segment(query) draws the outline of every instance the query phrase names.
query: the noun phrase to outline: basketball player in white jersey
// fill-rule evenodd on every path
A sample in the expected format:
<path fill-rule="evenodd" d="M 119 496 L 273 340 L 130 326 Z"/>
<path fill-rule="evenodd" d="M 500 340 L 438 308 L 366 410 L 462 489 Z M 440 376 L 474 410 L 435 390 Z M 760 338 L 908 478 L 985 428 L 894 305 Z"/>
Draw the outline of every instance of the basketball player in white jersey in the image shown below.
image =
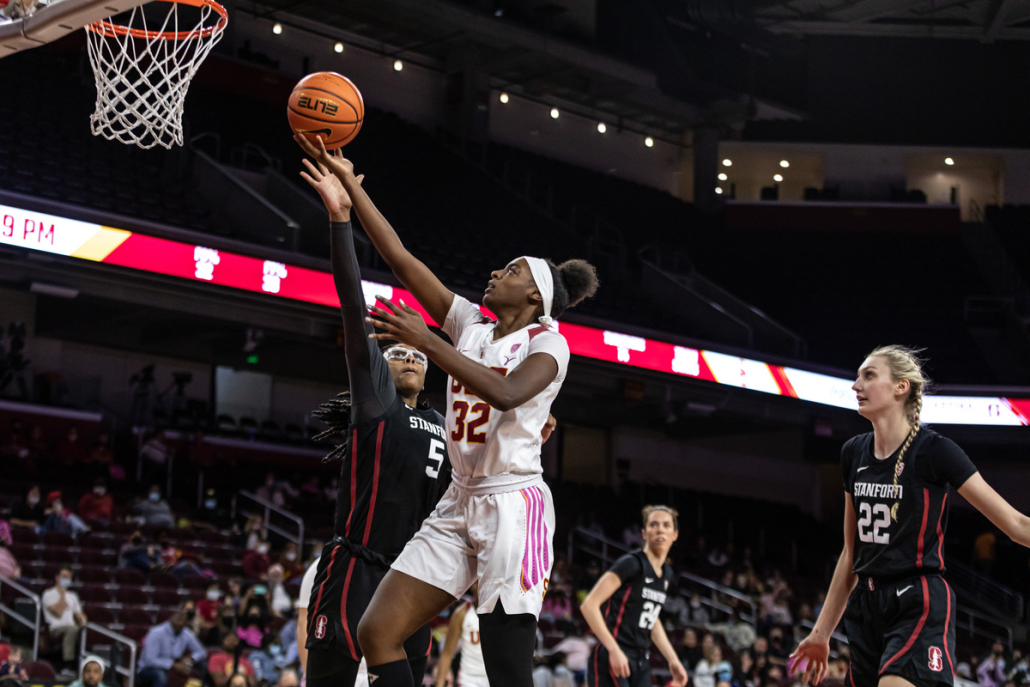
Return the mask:
<path fill-rule="evenodd" d="M 403 304 L 381 299 L 374 338 L 394 340 L 420 349 L 450 376 L 446 419 L 452 483 L 433 512 L 392 565 L 359 624 L 358 639 L 377 687 L 412 687 L 412 677 L 402 645 L 412 633 L 462 596 L 478 579 L 483 658 L 492 687 L 531 687 L 536 625 L 553 560 L 554 513 L 550 493 L 542 478 L 539 446 L 551 404 L 565 379 L 570 352 L 554 321 L 563 311 L 595 293 L 598 281 L 593 266 L 575 259 L 556 266 L 538 257 L 519 257 L 492 274 L 482 301 L 498 319 L 487 319 L 476 305 L 448 290 L 427 266 L 410 253 L 355 178 L 353 164 L 300 137 L 294 137 L 304 150 L 336 174 L 349 194 L 362 226 L 389 268 L 454 342 L 453 348 L 430 332 L 419 313 Z"/>
<path fill-rule="evenodd" d="M 481 645 L 480 627 L 477 611 L 478 601 L 477 586 L 473 585 L 472 592 L 473 598 L 455 609 L 452 614 L 444 644 L 437 667 L 437 678 L 436 687 L 447 687 L 447 681 L 456 651 L 460 649 L 461 659 L 455 687 L 489 687 Z"/>

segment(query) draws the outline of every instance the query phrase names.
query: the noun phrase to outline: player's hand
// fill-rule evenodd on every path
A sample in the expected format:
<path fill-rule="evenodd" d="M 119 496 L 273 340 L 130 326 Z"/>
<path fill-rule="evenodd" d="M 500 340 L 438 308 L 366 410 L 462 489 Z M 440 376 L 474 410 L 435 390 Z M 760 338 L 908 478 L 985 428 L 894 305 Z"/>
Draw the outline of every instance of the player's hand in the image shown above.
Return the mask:
<path fill-rule="evenodd" d="M 339 149 L 332 154 L 327 150 L 321 137 L 317 137 L 317 144 L 299 134 L 295 134 L 294 139 L 305 153 L 323 165 L 343 182 L 354 178 L 354 168 L 353 163 L 345 158 Z"/>
<path fill-rule="evenodd" d="M 819 685 L 826 676 L 829 653 L 829 639 L 810 634 L 790 656 L 788 663 L 788 675 L 802 674 L 801 680 L 802 684 Z"/>
<path fill-rule="evenodd" d="M 549 413 L 546 421 L 541 433 L 542 440 L 541 445 L 547 442 L 556 427 L 557 422 L 553 415 Z"/>
<path fill-rule="evenodd" d="M 336 175 L 328 171 L 327 167 L 319 161 L 317 165 L 304 158 L 303 163 L 308 170 L 299 173 L 320 195 L 333 221 L 350 221 L 350 212 L 353 202 L 350 196 Z M 364 175 L 360 175 L 355 179 L 358 184 L 362 183 Z"/>
<path fill-rule="evenodd" d="M 609 653 L 609 665 L 615 677 L 623 677 L 627 678 L 631 677 L 631 673 L 628 658 L 621 649 L 617 647 L 615 651 Z"/>
<path fill-rule="evenodd" d="M 678 661 L 669 665 L 672 678 L 672 684 L 676 687 L 684 687 L 688 683 L 689 677 L 686 670 L 680 661 Z"/>
<path fill-rule="evenodd" d="M 384 307 L 370 306 L 369 310 L 381 319 L 366 317 L 366 321 L 372 324 L 381 331 L 369 335 L 369 338 L 380 340 L 394 340 L 413 347 L 419 350 L 424 350 L 428 338 L 432 336 L 421 315 L 413 309 L 400 301 L 399 305 L 382 297 L 377 297 L 377 301 Z"/>

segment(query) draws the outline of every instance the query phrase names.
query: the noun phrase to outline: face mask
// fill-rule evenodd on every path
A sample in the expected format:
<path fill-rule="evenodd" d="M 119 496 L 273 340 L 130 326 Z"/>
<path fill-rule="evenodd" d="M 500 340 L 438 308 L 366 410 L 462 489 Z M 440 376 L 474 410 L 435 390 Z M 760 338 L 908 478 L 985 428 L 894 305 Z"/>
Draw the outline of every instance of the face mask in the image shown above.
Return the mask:
<path fill-rule="evenodd" d="M 156 492 L 150 492 L 148 497 L 150 501 L 155 501 L 155 502 L 160 500 L 160 493 Z"/>
<path fill-rule="evenodd" d="M 217 505 L 217 501 L 213 499 L 209 499 L 204 502 L 205 508 L 211 510 L 215 509 Z"/>
<path fill-rule="evenodd" d="M 186 614 L 186 618 L 188 623 L 192 622 L 195 618 L 196 614 L 194 611 L 191 611 Z"/>
<path fill-rule="evenodd" d="M 267 590 L 266 586 L 262 585 L 256 585 L 253 590 L 255 595 L 261 596 L 266 594 Z"/>
<path fill-rule="evenodd" d="M 271 645 L 269 648 L 269 652 L 272 657 L 277 657 L 281 655 L 282 649 L 280 645 Z"/>
<path fill-rule="evenodd" d="M 209 590 L 206 595 L 209 601 L 217 601 L 220 597 L 220 592 L 217 590 Z"/>
<path fill-rule="evenodd" d="M 68 588 L 71 584 L 71 579 L 67 578 L 63 578 L 59 580 L 59 584 L 61 587 Z"/>
<path fill-rule="evenodd" d="M 296 560 L 297 556 L 298 555 L 294 552 L 289 552 L 285 554 L 285 558 L 290 561 L 292 561 Z"/>
<path fill-rule="evenodd" d="M 40 500 L 40 496 L 29 496 L 26 500 L 29 506 L 34 506 L 38 504 Z"/>
<path fill-rule="evenodd" d="M 93 491 L 95 492 L 93 493 L 99 496 L 103 496 L 106 492 L 106 489 L 103 487 L 95 487 Z"/>

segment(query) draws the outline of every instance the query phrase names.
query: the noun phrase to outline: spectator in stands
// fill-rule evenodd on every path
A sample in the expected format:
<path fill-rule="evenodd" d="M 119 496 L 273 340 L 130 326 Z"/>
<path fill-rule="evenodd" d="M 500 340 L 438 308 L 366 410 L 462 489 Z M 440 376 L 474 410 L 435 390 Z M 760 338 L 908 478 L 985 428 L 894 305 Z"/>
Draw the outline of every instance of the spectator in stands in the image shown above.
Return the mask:
<path fill-rule="evenodd" d="M 702 602 L 699 593 L 695 592 L 691 597 L 688 606 L 685 623 L 697 627 L 704 627 L 708 625 L 711 619 L 708 610 Z"/>
<path fill-rule="evenodd" d="M 159 547 L 146 543 L 141 531 L 137 530 L 131 534 L 129 541 L 122 545 L 119 552 L 119 565 L 124 568 L 138 570 L 146 575 L 160 567 L 161 556 Z"/>
<path fill-rule="evenodd" d="M 82 444 L 79 439 L 78 429 L 76 425 L 71 425 L 68 430 L 65 436 L 57 445 L 55 451 L 55 456 L 62 465 L 69 466 L 83 462 L 86 452 Z"/>
<path fill-rule="evenodd" d="M 708 650 L 704 658 L 700 660 L 694 670 L 694 687 L 716 687 L 717 683 L 729 682 L 733 675 L 733 669 L 729 662 L 723 660 L 721 648 L 717 645 L 713 645 Z"/>
<path fill-rule="evenodd" d="M 302 577 L 306 569 L 301 561 L 297 544 L 291 541 L 286 543 L 280 557 L 280 563 L 284 570 L 284 580 Z"/>
<path fill-rule="evenodd" d="M 222 592 L 217 582 L 212 582 L 208 587 L 205 594 L 205 598 L 197 602 L 197 633 L 199 638 L 207 644 L 219 644 L 210 640 L 210 633 L 218 625 L 218 615 L 222 605 Z"/>
<path fill-rule="evenodd" d="M 741 622 L 737 611 L 735 608 L 726 622 L 722 623 L 709 625 L 710 630 L 722 635 L 728 647 L 734 652 L 739 652 L 750 647 L 754 644 L 756 637 L 755 631 L 749 623 Z"/>
<path fill-rule="evenodd" d="M 166 528 L 171 528 L 175 526 L 174 518 L 169 503 L 161 497 L 161 488 L 155 484 L 150 487 L 147 499 L 138 503 L 135 508 L 136 513 L 142 518 L 143 524 Z"/>
<path fill-rule="evenodd" d="M 78 595 L 69 589 L 72 582 L 72 571 L 70 566 L 62 565 L 55 578 L 55 586 L 46 590 L 42 597 L 44 617 L 48 625 L 51 640 L 60 643 L 62 647 L 62 658 L 66 665 L 71 664 L 73 674 L 76 652 L 76 640 L 79 629 L 85 625 L 88 620 L 84 613 Z"/>
<path fill-rule="evenodd" d="M 692 670 L 703 657 L 703 651 L 698 640 L 698 630 L 689 627 L 684 630 L 682 643 L 677 652 L 682 662 L 688 669 Z"/>
<path fill-rule="evenodd" d="M 141 687 L 167 687 L 169 670 L 184 676 L 191 675 L 196 664 L 203 665 L 208 654 L 195 635 L 187 626 L 192 622 L 195 611 L 191 602 L 187 602 L 178 607 L 169 620 L 153 627 L 146 635 L 139 660 L 137 683 Z"/>
<path fill-rule="evenodd" d="M 281 616 L 290 612 L 293 606 L 293 602 L 283 583 L 284 575 L 284 570 L 282 565 L 277 563 L 270 566 L 267 571 L 268 585 L 268 594 L 270 609 L 273 615 Z"/>
<path fill-rule="evenodd" d="M 289 499 L 295 498 L 299 495 L 299 491 L 292 486 L 287 480 L 281 480 L 277 478 L 273 472 L 268 472 L 264 484 L 255 491 L 256 495 L 261 499 L 279 507 L 283 507 L 287 504 Z"/>
<path fill-rule="evenodd" d="M 262 638 L 260 648 L 251 652 L 249 658 L 254 667 L 256 679 L 260 683 L 272 684 L 278 681 L 279 673 L 283 666 L 282 660 L 284 655 L 278 636 L 274 633 L 267 633 Z"/>
<path fill-rule="evenodd" d="M 581 685 L 585 682 L 587 674 L 587 664 L 594 646 L 598 641 L 591 635 L 586 638 L 580 636 L 570 627 L 566 627 L 563 633 L 565 635 L 561 642 L 554 646 L 552 650 L 553 653 L 561 653 L 565 656 L 563 662 L 572 673 L 576 684 Z"/>
<path fill-rule="evenodd" d="M 100 466 L 109 466 L 113 463 L 114 455 L 111 445 L 110 436 L 107 432 L 102 431 L 90 448 L 87 462 Z"/>
<path fill-rule="evenodd" d="M 223 603 L 229 606 L 232 610 L 234 614 L 239 614 L 243 609 L 241 608 L 242 590 L 242 578 L 234 576 L 228 579 L 226 585 L 228 590 Z"/>
<path fill-rule="evenodd" d="M 0 681 L 9 680 L 29 680 L 27 671 L 24 666 L 24 652 L 21 647 L 11 646 L 6 659 L 0 663 Z"/>
<path fill-rule="evenodd" d="M 996 555 L 995 547 L 996 549 L 997 536 L 992 528 L 977 536 L 974 542 L 973 565 L 974 569 L 984 575 L 990 576 Z"/>
<path fill-rule="evenodd" d="M 729 559 L 726 553 L 716 546 L 713 546 L 707 558 L 707 561 L 710 566 L 714 568 L 720 569 L 728 565 Z"/>
<path fill-rule="evenodd" d="M 1013 682 L 1019 686 L 1030 684 L 1030 663 L 1021 650 L 1014 650 L 1012 655 L 1008 672 L 1008 681 Z"/>
<path fill-rule="evenodd" d="M 207 667 L 210 678 L 215 687 L 226 687 L 231 676 L 238 674 L 244 675 L 248 679 L 248 683 L 253 683 L 255 676 L 255 669 L 252 663 L 242 655 L 239 636 L 230 633 L 225 636 L 220 644 L 221 649 L 211 652 Z"/>
<path fill-rule="evenodd" d="M 41 532 L 54 532 L 77 536 L 81 533 L 86 532 L 90 529 L 80 518 L 64 505 L 61 491 L 51 491 L 48 495 L 46 503 L 46 517 L 40 529 Z"/>
<path fill-rule="evenodd" d="M 270 563 L 269 553 L 270 545 L 267 539 L 262 538 L 254 550 L 249 551 L 244 557 L 242 561 L 242 567 L 246 577 L 253 580 L 267 580 Z"/>
<path fill-rule="evenodd" d="M 105 664 L 103 660 L 97 656 L 91 655 L 83 658 L 78 679 L 70 684 L 68 687 L 107 687 L 102 681 L 105 669 Z"/>
<path fill-rule="evenodd" d="M 544 600 L 540 615 L 540 619 L 556 623 L 563 621 L 570 622 L 573 617 L 573 608 L 572 603 L 563 589 L 552 585 Z"/>
<path fill-rule="evenodd" d="M 17 580 L 21 577 L 21 569 L 16 559 L 9 549 L 10 545 L 13 544 L 13 540 L 10 527 L 7 521 L 0 520 L 0 577 L 4 577 Z"/>
<path fill-rule="evenodd" d="M 22 423 L 17 418 L 11 421 L 9 435 L 0 447 L 0 457 L 6 461 L 18 461 L 23 475 L 35 473 L 36 463 L 28 441 L 24 435 Z"/>
<path fill-rule="evenodd" d="M 318 540 L 312 540 L 308 559 L 304 563 L 304 567 L 305 571 L 320 558 L 324 543 Z"/>
<path fill-rule="evenodd" d="M 733 663 L 734 671 L 732 683 L 740 687 L 754 687 L 756 675 L 754 672 L 754 660 L 750 651 L 745 650 L 736 653 Z"/>
<path fill-rule="evenodd" d="M 254 595 L 246 603 L 245 612 L 238 618 L 237 635 L 252 648 L 260 648 L 267 632 L 268 618 L 267 603 L 265 599 L 266 589 L 264 585 L 254 585 Z"/>
<path fill-rule="evenodd" d="M 243 531 L 247 535 L 245 547 L 248 551 L 252 551 L 256 549 L 261 541 L 267 538 L 267 533 L 264 528 L 262 516 L 258 515 L 251 515 L 248 519 Z"/>
<path fill-rule="evenodd" d="M 209 633 L 208 644 L 217 646 L 221 644 L 226 636 L 230 634 L 236 635 L 237 623 L 237 617 L 231 606 L 227 603 L 223 603 L 217 615 L 217 624 Z"/>
<path fill-rule="evenodd" d="M 143 462 L 143 483 L 153 483 L 166 476 L 168 462 L 171 450 L 167 443 L 164 431 L 160 430 L 154 433 L 144 444 L 140 451 L 139 455 Z"/>
<path fill-rule="evenodd" d="M 99 478 L 94 483 L 92 492 L 83 495 L 79 503 L 79 516 L 84 519 L 96 521 L 105 527 L 111 524 L 113 509 L 113 499 L 107 492 L 106 480 Z"/>
<path fill-rule="evenodd" d="M 1005 669 L 1006 665 L 1005 654 L 1005 646 L 1001 640 L 996 640 L 992 646 L 991 652 L 981 661 L 977 671 L 978 684 L 982 687 L 1002 687 L 1006 680 Z"/>
<path fill-rule="evenodd" d="M 204 500 L 200 508 L 193 512 L 190 525 L 195 529 L 200 529 L 216 531 L 230 529 L 232 525 L 232 519 L 230 513 L 225 507 L 220 505 L 217 492 L 214 488 L 208 488 L 205 493 Z"/>
<path fill-rule="evenodd" d="M 299 687 L 300 683 L 296 671 L 292 670 L 284 670 L 281 675 L 275 687 Z"/>
<path fill-rule="evenodd" d="M 790 647 L 786 646 L 782 627 L 773 627 L 769 630 L 768 649 L 769 664 L 782 666 L 786 666 L 790 651 Z"/>
<path fill-rule="evenodd" d="M 9 523 L 14 526 L 37 529 L 42 525 L 46 518 L 45 506 L 41 501 L 41 491 L 38 485 L 32 484 L 27 491 L 25 498 L 12 509 Z"/>

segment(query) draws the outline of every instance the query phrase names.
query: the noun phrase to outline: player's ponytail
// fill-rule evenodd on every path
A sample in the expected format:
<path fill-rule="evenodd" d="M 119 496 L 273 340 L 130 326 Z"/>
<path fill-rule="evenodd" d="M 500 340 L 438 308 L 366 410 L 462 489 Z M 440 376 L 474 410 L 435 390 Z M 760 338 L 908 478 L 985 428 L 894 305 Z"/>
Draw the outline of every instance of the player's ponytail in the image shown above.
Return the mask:
<path fill-rule="evenodd" d="M 554 292 L 551 309 L 551 317 L 556 319 L 567 309 L 575 306 L 587 298 L 591 297 L 596 293 L 599 283 L 595 267 L 585 260 L 579 259 L 573 259 L 556 266 L 550 260 L 546 261 L 550 267 L 554 285 Z"/>
<path fill-rule="evenodd" d="M 920 419 L 923 395 L 931 381 L 923 371 L 922 367 L 925 361 L 919 357 L 922 349 L 912 349 L 896 345 L 879 347 L 866 357 L 881 357 L 887 362 L 893 381 L 908 380 L 910 384 L 910 391 L 904 405 L 904 412 L 911 429 L 899 452 L 894 471 L 893 482 L 894 487 L 898 486 L 899 476 L 903 469 L 903 459 L 921 428 Z M 891 517 L 894 522 L 898 520 L 897 513 L 901 499 L 896 499 L 891 509 Z"/>
<path fill-rule="evenodd" d="M 328 425 L 328 429 L 312 437 L 312 441 L 320 441 L 338 436 L 342 439 L 334 449 L 323 458 L 323 462 L 329 462 L 338 459 L 342 460 L 349 449 L 350 440 L 348 429 L 350 420 L 351 400 L 349 391 L 345 391 L 322 403 L 311 415 Z"/>

